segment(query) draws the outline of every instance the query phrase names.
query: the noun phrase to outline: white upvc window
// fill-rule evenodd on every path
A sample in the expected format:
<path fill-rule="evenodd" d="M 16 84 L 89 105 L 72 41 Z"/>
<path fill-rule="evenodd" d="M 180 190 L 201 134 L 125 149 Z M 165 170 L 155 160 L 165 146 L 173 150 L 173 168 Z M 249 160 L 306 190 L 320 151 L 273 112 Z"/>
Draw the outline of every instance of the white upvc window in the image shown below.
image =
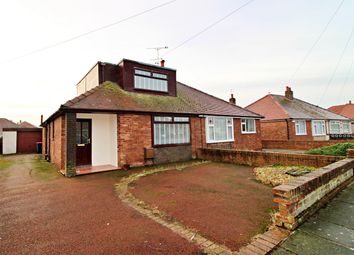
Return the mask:
<path fill-rule="evenodd" d="M 295 123 L 295 131 L 296 135 L 307 135 L 306 122 L 305 120 L 296 120 Z"/>
<path fill-rule="evenodd" d="M 329 125 L 330 127 L 330 134 L 342 134 L 341 121 L 330 121 Z"/>
<path fill-rule="evenodd" d="M 229 142 L 230 142 L 234 141 L 234 137 L 233 118 L 229 117 L 216 117 L 208 116 L 210 117 L 206 117 L 206 139 L 207 143 Z"/>
<path fill-rule="evenodd" d="M 135 69 L 134 74 L 134 87 L 137 89 L 149 90 L 163 92 L 168 92 L 168 79 L 167 75 L 148 71 L 143 70 Z"/>
<path fill-rule="evenodd" d="M 351 123 L 348 121 L 343 121 L 343 133 L 350 134 L 352 133 L 351 127 Z"/>
<path fill-rule="evenodd" d="M 313 136 L 321 136 L 326 135 L 326 131 L 325 122 L 324 120 L 312 120 L 312 132 Z"/>
<path fill-rule="evenodd" d="M 255 119 L 241 119 L 241 133 L 243 134 L 247 134 L 256 133 L 256 123 Z"/>
<path fill-rule="evenodd" d="M 190 121 L 189 117 L 184 117 L 162 116 L 154 116 L 153 122 L 154 144 L 156 146 L 172 145 L 185 144 L 190 144 Z"/>

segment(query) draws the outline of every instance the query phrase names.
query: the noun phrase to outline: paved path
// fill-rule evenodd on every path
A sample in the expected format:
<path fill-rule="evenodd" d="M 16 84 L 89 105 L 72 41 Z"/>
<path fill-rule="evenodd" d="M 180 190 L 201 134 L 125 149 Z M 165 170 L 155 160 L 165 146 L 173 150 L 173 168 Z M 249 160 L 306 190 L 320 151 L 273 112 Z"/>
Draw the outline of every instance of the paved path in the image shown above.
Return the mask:
<path fill-rule="evenodd" d="M 279 248 L 272 253 L 274 255 L 291 255 L 295 254 L 300 255 L 308 255 L 317 254 L 322 255 L 326 254 L 333 255 L 354 255 L 354 181 L 352 184 L 343 191 L 324 208 L 320 210 L 317 214 L 312 217 L 295 231 Z"/>

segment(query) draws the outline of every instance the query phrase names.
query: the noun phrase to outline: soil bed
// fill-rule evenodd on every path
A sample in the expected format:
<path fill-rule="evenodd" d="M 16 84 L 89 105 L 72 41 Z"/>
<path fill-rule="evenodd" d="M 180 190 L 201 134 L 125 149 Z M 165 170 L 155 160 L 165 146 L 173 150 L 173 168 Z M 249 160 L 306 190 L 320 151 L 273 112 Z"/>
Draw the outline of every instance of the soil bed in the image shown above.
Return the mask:
<path fill-rule="evenodd" d="M 237 250 L 242 246 L 248 243 L 253 236 L 258 233 L 263 232 L 270 221 L 270 212 L 274 207 L 272 200 L 271 188 L 257 182 L 250 167 L 219 163 L 207 163 L 196 166 L 189 167 L 181 171 L 177 170 L 173 170 L 159 173 L 143 177 L 137 181 L 132 183 L 129 188 L 133 195 L 151 205 L 156 206 L 162 211 L 184 224 L 188 227 L 196 229 L 204 236 L 220 244 L 223 244 L 233 250 Z"/>

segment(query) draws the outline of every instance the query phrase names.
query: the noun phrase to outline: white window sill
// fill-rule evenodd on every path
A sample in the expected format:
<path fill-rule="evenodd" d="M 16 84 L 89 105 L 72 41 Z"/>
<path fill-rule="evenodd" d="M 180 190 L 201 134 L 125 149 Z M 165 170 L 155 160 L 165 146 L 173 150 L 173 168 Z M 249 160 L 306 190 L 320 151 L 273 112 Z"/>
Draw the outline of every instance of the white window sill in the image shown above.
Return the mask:
<path fill-rule="evenodd" d="M 308 134 L 306 133 L 298 133 L 300 134 L 296 134 L 296 136 L 304 136 Z"/>
<path fill-rule="evenodd" d="M 242 132 L 241 130 L 241 134 L 256 134 L 257 132 L 256 131 L 250 132 Z"/>
<path fill-rule="evenodd" d="M 328 134 L 313 134 L 313 136 L 326 136 Z"/>
<path fill-rule="evenodd" d="M 217 143 L 230 142 L 234 142 L 234 139 L 230 140 L 226 140 L 212 141 L 206 141 L 207 144 Z"/>

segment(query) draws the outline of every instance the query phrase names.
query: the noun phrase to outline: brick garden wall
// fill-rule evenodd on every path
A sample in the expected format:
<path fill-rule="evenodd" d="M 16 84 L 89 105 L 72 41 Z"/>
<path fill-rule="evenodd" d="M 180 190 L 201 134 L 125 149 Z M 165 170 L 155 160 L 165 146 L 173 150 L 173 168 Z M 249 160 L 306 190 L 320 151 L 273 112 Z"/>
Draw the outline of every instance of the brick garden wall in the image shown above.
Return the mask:
<path fill-rule="evenodd" d="M 347 158 L 300 177 L 293 180 L 288 183 L 273 188 L 274 198 L 274 202 L 278 203 L 279 211 L 274 216 L 274 220 L 276 225 L 284 227 L 291 230 L 295 228 L 320 208 L 339 192 L 342 189 L 353 180 L 354 158 Z"/>
<path fill-rule="evenodd" d="M 199 148 L 197 157 L 200 159 L 215 161 L 231 163 L 240 164 L 244 164 L 252 166 L 261 166 L 277 164 L 288 165 L 303 165 L 317 167 L 322 167 L 342 159 L 345 157 L 327 156 L 317 155 L 295 154 L 289 154 L 269 152 L 226 149 Z"/>
<path fill-rule="evenodd" d="M 354 143 L 354 140 L 338 140 L 318 141 L 286 141 L 268 140 L 264 140 L 262 141 L 263 149 L 285 149 L 302 150 L 306 150 L 316 148 L 333 145 L 339 143 L 345 143 L 349 142 Z"/>

